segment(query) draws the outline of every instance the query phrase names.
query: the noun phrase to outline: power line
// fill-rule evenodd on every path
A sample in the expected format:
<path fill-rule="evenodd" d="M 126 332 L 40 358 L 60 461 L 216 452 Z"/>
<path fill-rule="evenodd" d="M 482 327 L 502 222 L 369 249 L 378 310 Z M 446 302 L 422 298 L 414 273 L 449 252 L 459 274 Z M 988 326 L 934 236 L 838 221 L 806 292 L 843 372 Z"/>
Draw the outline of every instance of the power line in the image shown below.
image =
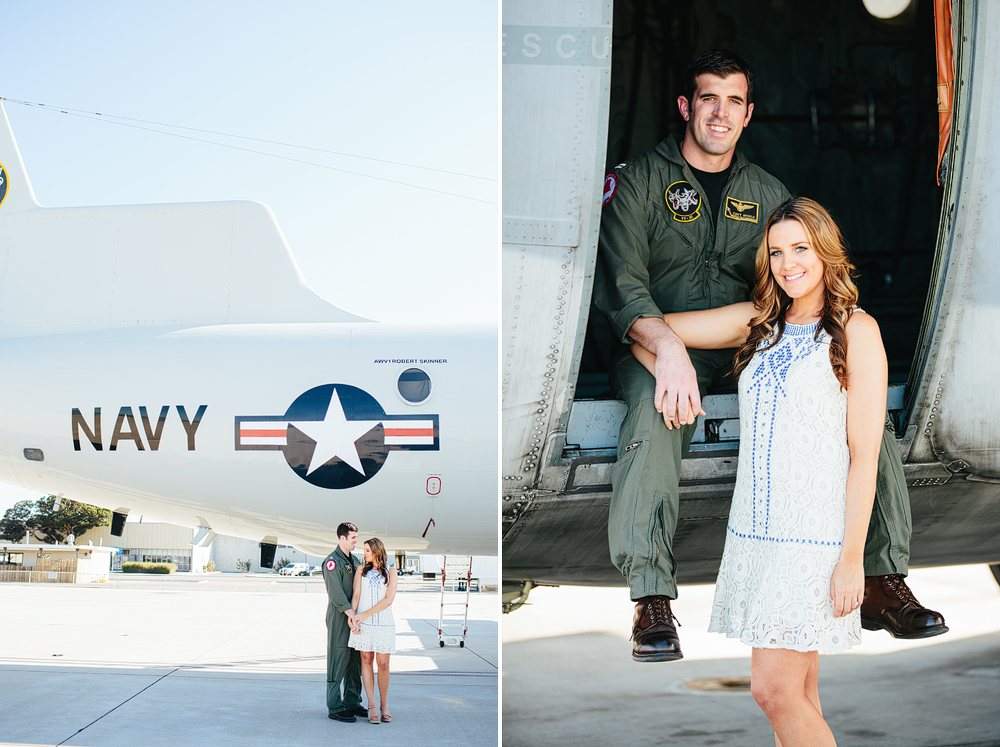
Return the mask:
<path fill-rule="evenodd" d="M 40 103 L 11 99 L 0 96 L 0 100 L 49 111 L 151 132 L 242 151 L 367 178 L 492 205 L 496 202 L 431 188 L 416 184 L 390 179 L 310 161 L 215 141 L 118 121 L 107 118 L 117 116 L 66 108 L 59 108 Z M 292 147 L 296 147 L 321 152 L 437 172 L 495 182 L 496 180 L 482 177 L 426 167 L 332 151 L 322 149 L 217 132 L 195 128 L 152 122 L 147 123 L 183 129 Z M 148 121 L 122 117 L 116 117 L 136 122 Z"/>

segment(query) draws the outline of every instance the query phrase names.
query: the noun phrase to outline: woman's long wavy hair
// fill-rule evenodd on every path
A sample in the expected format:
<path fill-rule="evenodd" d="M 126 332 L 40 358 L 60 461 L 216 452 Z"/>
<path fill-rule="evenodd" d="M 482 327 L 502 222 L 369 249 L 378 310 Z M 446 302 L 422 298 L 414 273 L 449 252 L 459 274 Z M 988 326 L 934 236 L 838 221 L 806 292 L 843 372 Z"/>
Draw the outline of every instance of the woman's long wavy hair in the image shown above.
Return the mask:
<path fill-rule="evenodd" d="M 815 201 L 801 196 L 787 200 L 776 208 L 767 221 L 763 237 L 756 254 L 756 281 L 753 302 L 759 313 L 750 323 L 751 330 L 747 340 L 738 350 L 734 359 L 733 376 L 735 380 L 746 367 L 761 342 L 767 343 L 761 349 L 773 347 L 781 338 L 785 328 L 785 314 L 791 303 L 790 297 L 780 288 L 771 271 L 768 238 L 770 229 L 777 223 L 792 220 L 800 223 L 808 238 L 811 246 L 824 265 L 825 300 L 816 339 L 823 329 L 830 337 L 830 358 L 833 370 L 843 390 L 847 385 L 846 355 L 847 349 L 846 326 L 859 295 L 853 279 L 856 271 L 848 256 L 841 231 L 829 213 Z"/>
<path fill-rule="evenodd" d="M 363 568 L 363 575 L 373 568 L 377 569 L 388 584 L 387 557 L 387 553 L 381 540 L 373 537 L 363 543 L 371 551 L 373 562 L 366 562 Z"/>

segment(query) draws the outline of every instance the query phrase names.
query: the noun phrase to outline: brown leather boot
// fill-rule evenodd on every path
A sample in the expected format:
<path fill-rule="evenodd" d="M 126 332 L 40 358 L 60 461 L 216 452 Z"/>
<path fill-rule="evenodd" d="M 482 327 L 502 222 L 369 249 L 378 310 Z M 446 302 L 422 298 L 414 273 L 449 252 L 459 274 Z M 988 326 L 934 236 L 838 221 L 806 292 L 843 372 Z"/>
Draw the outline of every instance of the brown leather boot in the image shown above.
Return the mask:
<path fill-rule="evenodd" d="M 653 662 L 677 660 L 683 658 L 674 622 L 676 620 L 670 608 L 670 598 L 665 596 L 646 596 L 637 601 L 634 614 L 632 638 L 633 646 L 632 659 L 641 662 Z"/>
<path fill-rule="evenodd" d="M 896 638 L 912 639 L 930 637 L 946 633 L 949 629 L 940 613 L 924 608 L 915 597 L 900 573 L 891 575 L 866 577 L 864 598 L 861 608 L 861 620 L 863 628 L 867 630 L 885 629 Z"/>

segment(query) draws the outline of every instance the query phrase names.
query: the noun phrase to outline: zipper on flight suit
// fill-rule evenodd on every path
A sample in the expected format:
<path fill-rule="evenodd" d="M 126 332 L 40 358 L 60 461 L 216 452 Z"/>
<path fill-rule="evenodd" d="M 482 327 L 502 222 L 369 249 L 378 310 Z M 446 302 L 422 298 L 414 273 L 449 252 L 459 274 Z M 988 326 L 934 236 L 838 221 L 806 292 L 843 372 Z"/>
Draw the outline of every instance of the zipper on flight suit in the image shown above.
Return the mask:
<path fill-rule="evenodd" d="M 702 280 L 703 284 L 703 294 L 708 301 L 708 308 L 715 308 L 715 303 L 712 296 L 709 278 L 710 262 L 713 258 L 718 262 L 726 257 L 725 247 L 717 247 L 717 243 L 720 232 L 715 217 L 715 212 L 710 210 L 706 212 L 710 218 L 711 234 L 709 243 L 711 247 L 710 253 L 705 257 Z M 723 207 L 729 194 L 729 190 L 735 181 L 737 175 L 742 169 L 744 165 L 737 163 L 733 163 L 728 180 L 720 195 L 720 204 L 718 208 L 719 222 L 725 217 Z M 735 161 L 735 152 L 732 157 Z"/>

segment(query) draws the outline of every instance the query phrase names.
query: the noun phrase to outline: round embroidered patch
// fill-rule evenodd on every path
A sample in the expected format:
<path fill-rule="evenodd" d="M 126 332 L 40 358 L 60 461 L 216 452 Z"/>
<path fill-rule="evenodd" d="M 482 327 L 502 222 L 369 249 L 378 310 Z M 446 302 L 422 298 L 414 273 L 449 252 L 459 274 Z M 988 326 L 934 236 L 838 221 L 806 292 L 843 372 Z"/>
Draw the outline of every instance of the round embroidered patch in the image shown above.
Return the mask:
<path fill-rule="evenodd" d="M 7 195 L 8 187 L 8 176 L 4 166 L 0 162 L 0 205 L 2 205 Z"/>
<path fill-rule="evenodd" d="M 702 201 L 701 197 L 688 181 L 679 181 L 671 184 L 667 189 L 665 195 L 665 201 L 673 216 L 674 220 L 681 222 L 690 222 L 700 217 L 699 209 Z"/>
<path fill-rule="evenodd" d="M 336 566 L 336 565 L 335 561 L 331 559 L 327 561 L 326 566 L 327 571 L 331 571 L 335 570 Z"/>
<path fill-rule="evenodd" d="M 602 208 L 608 205 L 615 195 L 618 187 L 618 176 L 615 172 L 611 172 L 606 175 L 604 183 L 604 190 L 602 204 Z"/>

